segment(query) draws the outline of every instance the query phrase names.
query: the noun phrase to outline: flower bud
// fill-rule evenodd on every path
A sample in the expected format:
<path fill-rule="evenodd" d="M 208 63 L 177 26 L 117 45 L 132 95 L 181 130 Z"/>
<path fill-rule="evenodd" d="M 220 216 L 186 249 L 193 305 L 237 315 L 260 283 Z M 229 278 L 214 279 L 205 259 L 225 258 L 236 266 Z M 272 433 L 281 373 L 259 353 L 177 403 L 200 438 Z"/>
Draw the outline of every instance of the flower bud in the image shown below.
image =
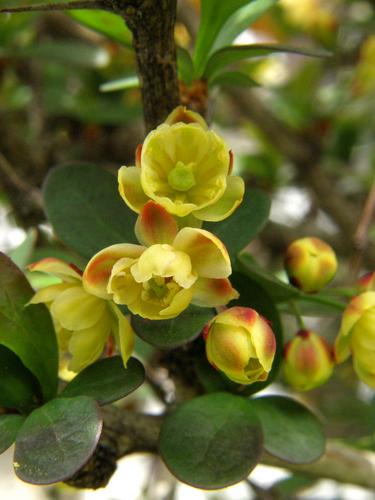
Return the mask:
<path fill-rule="evenodd" d="M 271 369 L 275 354 L 276 346 L 276 340 L 268 322 L 253 309 L 242 307 L 233 307 L 217 315 L 204 329 L 204 335 L 206 342 L 206 352 L 208 360 L 215 368 L 223 372 L 230 380 L 242 384 L 251 384 L 258 381 L 266 380 Z"/>
<path fill-rule="evenodd" d="M 339 333 L 335 343 L 335 358 L 338 363 L 343 362 L 352 354 L 354 368 L 359 378 L 368 385 L 375 388 L 375 291 L 367 291 L 353 298 L 343 313 L 342 321 Z"/>
<path fill-rule="evenodd" d="M 295 241 L 288 247 L 285 257 L 285 268 L 289 278 L 290 283 L 305 292 L 309 293 L 313 293 L 318 291 L 330 282 L 336 273 L 337 265 L 336 255 L 331 247 L 320 239 L 312 237 L 306 237 Z"/>
<path fill-rule="evenodd" d="M 320 336 L 314 332 L 309 330 L 300 330 L 294 338 L 285 345 L 284 354 L 284 374 L 287 381 L 295 390 L 306 391 L 313 389 L 323 384 L 329 379 L 332 374 L 334 366 L 333 353 L 331 346 Z"/>

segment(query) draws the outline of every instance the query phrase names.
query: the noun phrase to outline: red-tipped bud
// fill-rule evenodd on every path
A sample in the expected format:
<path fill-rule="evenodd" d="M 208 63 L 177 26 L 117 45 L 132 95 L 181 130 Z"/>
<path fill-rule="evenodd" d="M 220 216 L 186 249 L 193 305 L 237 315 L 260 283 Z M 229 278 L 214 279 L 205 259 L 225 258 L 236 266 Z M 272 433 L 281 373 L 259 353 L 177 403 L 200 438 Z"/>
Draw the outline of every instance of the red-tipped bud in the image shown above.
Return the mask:
<path fill-rule="evenodd" d="M 329 283 L 335 275 L 337 267 L 337 262 L 335 253 L 331 247 L 320 239 L 312 237 L 306 237 L 295 241 L 288 247 L 285 257 L 285 268 L 289 278 L 290 283 L 305 292 L 310 293 L 317 292 Z"/>
<path fill-rule="evenodd" d="M 315 388 L 325 383 L 330 377 L 333 371 L 334 366 L 333 353 L 332 349 L 326 341 L 316 333 L 310 330 L 300 330 L 293 339 L 286 344 L 284 351 L 284 374 L 287 381 L 294 389 L 301 391 L 307 391 Z"/>

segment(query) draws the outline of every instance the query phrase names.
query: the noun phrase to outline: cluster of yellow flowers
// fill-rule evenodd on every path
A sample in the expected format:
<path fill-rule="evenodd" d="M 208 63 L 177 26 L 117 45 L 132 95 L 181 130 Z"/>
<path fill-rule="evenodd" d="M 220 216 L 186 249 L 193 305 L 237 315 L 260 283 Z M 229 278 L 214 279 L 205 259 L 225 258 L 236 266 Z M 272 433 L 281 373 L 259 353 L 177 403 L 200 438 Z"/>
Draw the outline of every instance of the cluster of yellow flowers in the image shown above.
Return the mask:
<path fill-rule="evenodd" d="M 61 279 L 61 283 L 38 290 L 31 303 L 45 303 L 49 309 L 55 325 L 61 351 L 68 351 L 71 356 L 69 370 L 79 371 L 100 357 L 109 341 L 115 341 L 126 365 L 134 346 L 134 334 L 129 319 L 120 309 L 125 305 L 131 313 L 153 321 L 174 318 L 192 304 L 204 307 L 221 307 L 239 296 L 228 279 L 232 271 L 230 258 L 224 244 L 213 234 L 201 228 L 203 221 L 220 221 L 231 215 L 241 202 L 244 194 L 244 181 L 239 177 L 232 175 L 232 155 L 223 139 L 209 128 L 201 116 L 180 106 L 171 113 L 164 123 L 149 133 L 144 142 L 136 151 L 136 166 L 122 167 L 118 172 L 119 191 L 122 198 L 131 209 L 139 214 L 135 226 L 135 233 L 140 245 L 126 243 L 116 244 L 102 250 L 91 258 L 83 272 L 58 259 L 48 258 L 29 266 L 29 270 L 49 273 Z M 217 316 L 206 328 L 208 358 L 231 379 L 246 384 L 267 378 L 275 352 L 275 338 L 267 322 L 251 309 L 233 308 Z"/>

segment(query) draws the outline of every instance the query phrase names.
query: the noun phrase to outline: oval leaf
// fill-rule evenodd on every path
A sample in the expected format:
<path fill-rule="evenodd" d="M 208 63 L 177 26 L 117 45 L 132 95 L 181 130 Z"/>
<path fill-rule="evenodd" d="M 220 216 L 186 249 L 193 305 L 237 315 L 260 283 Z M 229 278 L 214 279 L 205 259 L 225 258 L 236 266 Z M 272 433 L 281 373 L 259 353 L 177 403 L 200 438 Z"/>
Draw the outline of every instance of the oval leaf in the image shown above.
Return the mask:
<path fill-rule="evenodd" d="M 41 386 L 45 401 L 51 398 L 56 394 L 57 384 L 57 373 L 58 363 L 56 335 L 48 312 L 44 304 L 26 306 L 34 293 L 22 272 L 9 258 L 0 252 L 0 343 L 15 353 L 26 367 L 35 375 Z"/>
<path fill-rule="evenodd" d="M 10 350 L 0 344 L 0 407 L 4 407 L 10 409 L 15 409 L 21 412 L 25 412 L 38 405 L 36 394 L 38 391 L 38 384 L 31 372 L 25 367 L 17 356 Z"/>
<path fill-rule="evenodd" d="M 225 393 L 215 393 L 196 398 L 182 405 L 165 419 L 161 430 L 159 446 L 161 455 L 167 466 L 174 475 L 183 482 L 202 489 L 214 489 L 223 488 L 236 483 L 247 477 L 250 472 L 260 460 L 262 449 L 262 433 L 260 424 L 248 400 Z"/>
<path fill-rule="evenodd" d="M 260 232 L 268 220 L 270 208 L 270 199 L 265 193 L 257 189 L 247 189 L 242 203 L 233 214 L 233 215 L 221 222 L 217 223 L 208 223 L 204 228 L 212 232 L 223 241 L 231 256 L 233 258 Z"/>
<path fill-rule="evenodd" d="M 113 356 L 115 357 L 101 359 L 95 363 L 90 365 L 78 374 L 64 389 L 60 395 L 62 397 L 87 396 L 91 397 L 97 401 L 100 405 L 104 405 L 120 399 L 137 389 L 143 382 L 145 378 L 145 372 L 141 363 L 136 358 L 130 358 L 125 369 L 121 356 Z"/>
<path fill-rule="evenodd" d="M 177 317 L 170 320 L 152 321 L 138 316 L 132 316 L 131 321 L 133 327 L 138 336 L 150 344 L 160 348 L 174 348 L 193 340 L 200 334 L 204 326 L 211 320 L 214 315 L 214 310 L 210 308 L 203 308 L 195 306 L 191 306 L 183 312 Z"/>
<path fill-rule="evenodd" d="M 35 484 L 50 484 L 68 479 L 88 461 L 95 449 L 101 433 L 102 423 L 96 402 L 90 398 L 82 397 L 55 399 L 31 413 L 24 423 L 17 437 L 14 458 L 14 466 L 17 476 L 24 481 Z"/>
<path fill-rule="evenodd" d="M 316 461 L 325 452 L 325 437 L 322 425 L 315 415 L 303 405 L 292 399 L 280 396 L 266 396 L 251 400 L 253 407 L 256 412 L 263 427 L 264 439 L 264 445 L 267 452 L 289 463 L 302 464 Z"/>
<path fill-rule="evenodd" d="M 9 414 L 0 415 L 0 455 L 4 452 L 13 444 L 16 439 L 18 433 L 25 419 L 25 418 L 19 415 Z"/>
<path fill-rule="evenodd" d="M 46 180 L 43 190 L 46 214 L 59 238 L 67 245 L 82 255 L 89 258 L 103 248 L 116 243 L 138 243 L 134 234 L 134 226 L 136 219 L 136 214 L 130 211 L 122 200 L 118 192 L 116 176 L 94 165 L 82 164 L 68 164 L 51 171 Z"/>

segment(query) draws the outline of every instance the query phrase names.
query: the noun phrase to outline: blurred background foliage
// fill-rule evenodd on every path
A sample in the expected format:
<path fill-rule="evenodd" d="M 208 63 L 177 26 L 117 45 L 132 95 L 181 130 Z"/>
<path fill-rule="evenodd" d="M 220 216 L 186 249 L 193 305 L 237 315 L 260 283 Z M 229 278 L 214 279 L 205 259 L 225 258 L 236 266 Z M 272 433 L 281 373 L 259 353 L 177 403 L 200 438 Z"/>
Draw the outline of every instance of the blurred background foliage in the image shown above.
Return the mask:
<path fill-rule="evenodd" d="M 375 8 L 372 0 L 282 0 L 268 3 L 272 7 L 236 38 L 236 44 L 271 43 L 330 52 L 329 57 L 313 58 L 287 53 L 277 53 L 238 61 L 230 67 L 230 74 L 216 83 L 192 80 L 189 65 L 199 25 L 199 0 L 179 0 L 175 34 L 178 47 L 181 94 L 185 103 L 199 110 L 205 110 L 213 126 L 223 134 L 234 151 L 236 172 L 244 177 L 248 185 L 261 187 L 272 196 L 271 219 L 264 231 L 250 246 L 250 251 L 264 268 L 281 276 L 283 252 L 292 240 L 305 235 L 319 236 L 333 246 L 340 259 L 340 271 L 334 285 L 349 286 L 357 272 L 374 269 L 375 225 L 365 218 L 370 196 L 374 196 L 375 140 Z M 52 166 L 70 160 L 90 161 L 115 171 L 122 165 L 134 165 L 134 150 L 143 138 L 142 107 L 130 34 L 120 18 L 110 13 L 94 11 L 64 13 L 0 15 L 0 248 L 9 252 L 20 267 L 48 255 L 63 257 L 80 264 L 80 259 L 57 243 L 45 221 L 40 196 L 41 184 Z M 373 392 L 358 383 L 349 364 L 338 367 L 328 384 L 303 396 L 304 400 L 320 410 L 330 436 L 350 439 L 355 445 L 375 450 L 374 426 L 375 408 Z M 332 340 L 337 333 L 338 319 L 307 318 L 309 326 Z M 294 318 L 286 316 L 284 327 L 287 341 L 297 329 Z M 31 5 L 41 2 L 22 0 L 6 0 L 6 6 Z M 139 350 L 146 358 L 152 354 L 139 341 Z M 34 285 L 48 284 L 37 277 Z"/>

